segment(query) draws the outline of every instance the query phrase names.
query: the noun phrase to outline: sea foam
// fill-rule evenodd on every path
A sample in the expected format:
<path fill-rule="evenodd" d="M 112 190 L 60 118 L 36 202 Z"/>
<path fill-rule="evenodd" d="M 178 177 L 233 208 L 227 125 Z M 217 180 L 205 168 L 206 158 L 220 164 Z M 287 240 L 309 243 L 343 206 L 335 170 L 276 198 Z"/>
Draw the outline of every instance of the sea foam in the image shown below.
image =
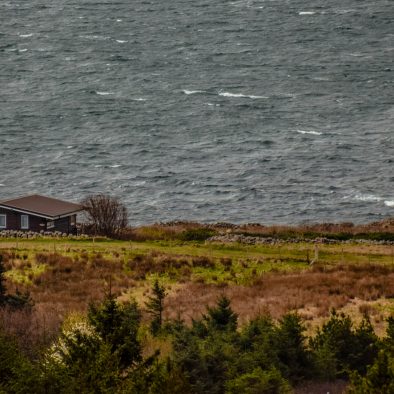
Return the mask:
<path fill-rule="evenodd" d="M 240 93 L 221 92 L 218 92 L 219 96 L 235 98 L 241 98 L 260 99 L 268 99 L 268 97 L 266 96 L 251 95 L 247 95 Z"/>
<path fill-rule="evenodd" d="M 384 201 L 384 204 L 389 207 L 394 207 L 394 200 L 388 200 Z"/>
<path fill-rule="evenodd" d="M 188 90 L 184 89 L 186 90 L 182 90 L 184 94 L 189 95 L 203 93 L 205 93 L 205 91 L 199 90 Z"/>
<path fill-rule="evenodd" d="M 298 133 L 303 134 L 318 135 L 322 135 L 322 132 L 320 132 L 312 130 L 297 130 Z"/>
<path fill-rule="evenodd" d="M 356 194 L 354 197 L 355 199 L 359 201 L 372 202 L 379 202 L 383 200 L 381 197 L 370 194 Z"/>

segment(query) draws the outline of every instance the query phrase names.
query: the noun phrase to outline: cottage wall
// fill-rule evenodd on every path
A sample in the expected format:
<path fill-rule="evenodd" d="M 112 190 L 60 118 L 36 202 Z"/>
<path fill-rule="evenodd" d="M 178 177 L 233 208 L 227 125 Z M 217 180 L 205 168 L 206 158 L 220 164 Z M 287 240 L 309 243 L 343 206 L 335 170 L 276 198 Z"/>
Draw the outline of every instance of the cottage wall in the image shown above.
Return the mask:
<path fill-rule="evenodd" d="M 0 214 L 6 214 L 7 216 L 7 222 L 6 220 L 7 229 L 17 230 L 20 226 L 20 217 L 18 223 L 18 214 L 15 212 L 7 210 L 3 208 L 0 208 Z"/>
<path fill-rule="evenodd" d="M 70 217 L 67 217 L 63 218 L 55 220 L 55 227 L 51 230 L 55 231 L 59 231 L 63 233 L 68 233 L 72 232 L 71 229 Z"/>
<path fill-rule="evenodd" d="M 0 214 L 7 214 L 7 230 L 22 230 L 21 227 L 21 216 L 23 213 L 13 211 L 2 208 L 0 208 Z M 46 229 L 46 219 L 42 218 L 32 215 L 28 215 L 29 219 L 29 231 L 39 232 Z"/>

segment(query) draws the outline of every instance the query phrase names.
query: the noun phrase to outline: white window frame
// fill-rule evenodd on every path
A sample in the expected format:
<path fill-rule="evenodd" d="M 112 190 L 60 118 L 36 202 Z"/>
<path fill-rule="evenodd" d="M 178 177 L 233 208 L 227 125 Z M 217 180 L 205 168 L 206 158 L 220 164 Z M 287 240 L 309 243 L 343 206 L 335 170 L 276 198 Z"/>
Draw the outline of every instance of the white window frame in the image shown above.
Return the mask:
<path fill-rule="evenodd" d="M 30 229 L 29 228 L 29 215 L 21 215 L 20 218 L 21 229 L 26 230 Z M 24 223 L 23 219 L 26 218 L 26 223 Z"/>
<path fill-rule="evenodd" d="M 7 215 L 5 214 L 0 214 L 0 217 L 4 218 L 4 226 L 0 225 L 0 229 L 6 229 L 7 227 Z"/>
<path fill-rule="evenodd" d="M 55 221 L 51 220 L 53 221 L 47 221 L 47 229 L 51 229 L 55 228 Z"/>

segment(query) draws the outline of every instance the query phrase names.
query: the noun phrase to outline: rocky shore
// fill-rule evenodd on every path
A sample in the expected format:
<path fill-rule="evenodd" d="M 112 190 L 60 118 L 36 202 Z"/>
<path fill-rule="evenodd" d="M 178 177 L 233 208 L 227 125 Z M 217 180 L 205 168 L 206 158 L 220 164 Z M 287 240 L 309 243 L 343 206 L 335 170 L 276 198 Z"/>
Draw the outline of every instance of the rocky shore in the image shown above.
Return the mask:
<path fill-rule="evenodd" d="M 250 236 L 239 234 L 224 234 L 218 235 L 209 238 L 206 242 L 213 243 L 239 243 L 253 245 L 265 244 L 266 245 L 273 245 L 289 243 L 301 243 L 324 244 L 351 244 L 358 243 L 356 244 L 389 245 L 394 245 L 394 241 L 382 240 L 368 240 L 364 239 L 338 240 L 321 237 L 312 239 L 310 238 L 305 238 L 301 237 L 297 238 L 282 239 L 271 237 L 264 237 Z"/>
<path fill-rule="evenodd" d="M 26 239 L 51 238 L 57 238 L 80 239 L 86 239 L 91 238 L 85 234 L 77 235 L 73 235 L 64 233 L 57 231 L 52 232 L 48 231 L 35 232 L 31 231 L 4 230 L 0 232 L 0 238 L 12 238 L 19 239 L 17 238 Z"/>

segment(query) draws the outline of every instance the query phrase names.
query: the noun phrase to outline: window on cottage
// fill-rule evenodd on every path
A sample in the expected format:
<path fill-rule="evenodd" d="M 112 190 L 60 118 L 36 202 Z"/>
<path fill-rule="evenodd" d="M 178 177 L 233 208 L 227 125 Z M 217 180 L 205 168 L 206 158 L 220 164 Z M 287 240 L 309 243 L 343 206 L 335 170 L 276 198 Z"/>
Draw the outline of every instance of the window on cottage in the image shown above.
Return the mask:
<path fill-rule="evenodd" d="M 5 229 L 7 225 L 7 216 L 4 214 L 0 214 L 0 229 Z"/>
<path fill-rule="evenodd" d="M 21 229 L 29 229 L 29 216 L 27 215 L 21 215 Z"/>
<path fill-rule="evenodd" d="M 55 222 L 53 221 L 48 221 L 47 224 L 47 229 L 51 229 L 55 227 Z"/>

